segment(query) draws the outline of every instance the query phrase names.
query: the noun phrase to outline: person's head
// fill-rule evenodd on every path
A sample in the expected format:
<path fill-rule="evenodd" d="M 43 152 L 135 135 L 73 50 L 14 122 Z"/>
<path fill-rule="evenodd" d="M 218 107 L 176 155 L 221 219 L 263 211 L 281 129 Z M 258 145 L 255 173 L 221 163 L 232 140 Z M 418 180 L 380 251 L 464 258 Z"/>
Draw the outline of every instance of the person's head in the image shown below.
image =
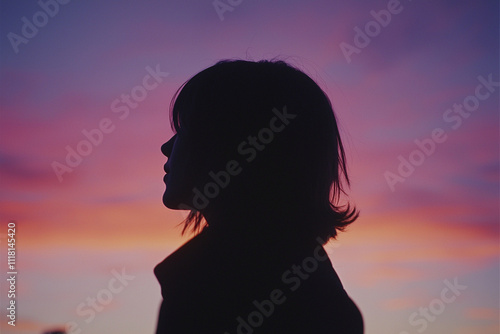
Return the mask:
<path fill-rule="evenodd" d="M 312 238 L 319 237 L 326 241 L 357 218 L 357 212 L 348 206 L 342 207 L 337 204 L 340 195 L 344 192 L 343 183 L 349 184 L 344 151 L 332 106 L 327 96 L 313 80 L 301 71 L 282 61 L 264 61 L 254 62 L 237 60 L 220 62 L 198 73 L 182 86 L 171 103 L 171 124 L 177 135 L 162 146 L 162 152 L 169 158 L 165 169 L 168 173 L 165 179 L 166 185 L 163 201 L 166 206 L 173 209 L 193 209 L 185 222 L 185 228 L 192 227 L 194 232 L 201 226 L 203 215 L 211 225 L 210 216 L 222 221 L 226 218 L 243 218 L 241 224 L 249 223 L 253 228 L 284 233 L 300 233 Z"/>

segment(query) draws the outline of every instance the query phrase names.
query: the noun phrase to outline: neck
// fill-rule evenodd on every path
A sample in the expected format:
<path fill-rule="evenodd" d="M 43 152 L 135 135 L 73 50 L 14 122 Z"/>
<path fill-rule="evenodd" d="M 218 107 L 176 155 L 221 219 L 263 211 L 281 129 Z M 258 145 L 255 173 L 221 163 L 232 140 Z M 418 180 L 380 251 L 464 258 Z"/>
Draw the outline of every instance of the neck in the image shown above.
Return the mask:
<path fill-rule="evenodd" d="M 303 221 L 309 219 L 304 215 L 299 215 L 266 210 L 262 211 L 258 210 L 245 211 L 241 210 L 237 212 L 228 210 L 224 212 L 213 212 L 215 211 L 202 212 L 207 222 L 211 233 L 237 240 L 247 240 L 251 242 L 287 244 L 294 245 L 317 243 L 314 238 L 309 238 L 307 232 L 298 226 L 304 226 Z"/>

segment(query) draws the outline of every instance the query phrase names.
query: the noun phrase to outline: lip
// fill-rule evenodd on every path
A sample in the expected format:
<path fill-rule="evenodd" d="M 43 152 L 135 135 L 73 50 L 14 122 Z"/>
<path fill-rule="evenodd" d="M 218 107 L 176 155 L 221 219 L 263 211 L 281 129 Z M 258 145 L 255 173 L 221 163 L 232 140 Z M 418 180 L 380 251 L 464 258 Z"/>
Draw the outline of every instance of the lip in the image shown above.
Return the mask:
<path fill-rule="evenodd" d="M 164 170 L 166 174 L 170 173 L 170 167 L 168 165 L 168 163 L 164 165 Z"/>
<path fill-rule="evenodd" d="M 168 172 L 167 174 L 165 174 L 164 178 L 163 176 L 163 181 L 166 183 L 168 179 Z"/>

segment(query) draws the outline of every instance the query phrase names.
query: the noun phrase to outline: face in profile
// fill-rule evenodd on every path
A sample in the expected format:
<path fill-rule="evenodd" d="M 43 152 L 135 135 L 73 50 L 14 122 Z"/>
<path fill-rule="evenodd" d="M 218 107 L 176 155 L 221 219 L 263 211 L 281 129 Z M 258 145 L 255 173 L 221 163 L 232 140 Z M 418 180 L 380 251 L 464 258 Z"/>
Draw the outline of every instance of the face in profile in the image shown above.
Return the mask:
<path fill-rule="evenodd" d="M 206 141 L 202 144 L 184 131 L 181 132 L 176 134 L 168 141 L 161 146 L 162 153 L 168 158 L 167 162 L 164 166 L 165 173 L 164 180 L 166 187 L 163 197 L 163 202 L 165 206 L 171 209 L 187 209 L 191 207 L 194 195 L 193 189 L 201 182 L 201 176 L 208 174 L 208 170 L 206 153 L 207 153 Z"/>
<path fill-rule="evenodd" d="M 161 146 L 162 153 L 168 158 L 167 162 L 164 166 L 165 173 L 164 180 L 166 187 L 163 197 L 163 202 L 165 206 L 171 209 L 178 209 L 184 203 L 189 203 L 189 187 L 193 185 L 193 179 L 189 174 L 189 148 L 187 147 L 185 138 L 179 136 L 179 134 L 175 134 L 171 139 Z"/>

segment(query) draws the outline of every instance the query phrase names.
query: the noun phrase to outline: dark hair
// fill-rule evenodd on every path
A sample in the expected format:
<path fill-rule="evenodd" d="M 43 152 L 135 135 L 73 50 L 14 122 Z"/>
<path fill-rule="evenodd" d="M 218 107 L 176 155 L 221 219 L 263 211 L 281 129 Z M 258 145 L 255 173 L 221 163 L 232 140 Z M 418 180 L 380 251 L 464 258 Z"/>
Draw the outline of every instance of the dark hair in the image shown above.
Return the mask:
<path fill-rule="evenodd" d="M 299 210 L 311 210 L 310 219 L 304 219 L 293 229 L 300 233 L 306 233 L 312 238 L 320 237 L 325 241 L 336 236 L 338 231 L 343 231 L 345 227 L 357 219 L 358 213 L 354 207 L 339 204 L 340 196 L 346 192 L 343 184 L 350 185 L 346 164 L 345 154 L 331 102 L 322 89 L 307 75 L 283 61 L 260 61 L 224 60 L 200 72 L 183 84 L 176 93 L 171 103 L 171 127 L 177 132 L 187 129 L 191 133 L 202 134 L 212 142 L 217 143 L 214 155 L 227 157 L 236 152 L 235 139 L 244 140 L 247 136 L 258 132 L 278 110 L 295 116 L 282 132 L 275 134 L 273 141 L 260 152 L 250 168 L 244 168 L 245 176 L 238 176 L 236 187 L 245 185 L 245 178 L 253 180 L 245 186 L 259 196 L 248 199 L 254 203 L 264 203 L 296 218 Z M 194 233 L 204 226 L 202 212 L 192 210 L 184 223 L 183 234 L 189 227 Z"/>

